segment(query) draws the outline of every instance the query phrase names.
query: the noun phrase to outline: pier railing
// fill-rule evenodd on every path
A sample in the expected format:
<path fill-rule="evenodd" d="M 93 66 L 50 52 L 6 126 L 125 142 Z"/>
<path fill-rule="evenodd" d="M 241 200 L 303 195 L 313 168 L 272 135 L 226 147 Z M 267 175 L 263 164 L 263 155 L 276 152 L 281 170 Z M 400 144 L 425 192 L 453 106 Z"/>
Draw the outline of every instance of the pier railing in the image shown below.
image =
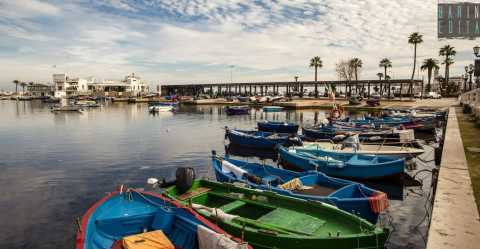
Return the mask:
<path fill-rule="evenodd" d="M 464 108 L 467 112 L 471 112 L 478 118 L 480 118 L 480 88 L 479 88 L 466 92 L 460 95 L 460 103 Z"/>

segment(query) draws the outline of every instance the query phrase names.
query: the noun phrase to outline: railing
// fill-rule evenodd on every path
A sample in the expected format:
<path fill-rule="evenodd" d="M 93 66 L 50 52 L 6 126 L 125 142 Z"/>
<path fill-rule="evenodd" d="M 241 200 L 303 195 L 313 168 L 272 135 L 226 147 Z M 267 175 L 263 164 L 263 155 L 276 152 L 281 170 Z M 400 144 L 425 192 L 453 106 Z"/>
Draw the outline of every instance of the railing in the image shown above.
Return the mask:
<path fill-rule="evenodd" d="M 480 88 L 478 88 L 464 93 L 460 95 L 460 103 L 463 105 L 469 105 L 472 107 L 476 106 L 480 106 Z"/>

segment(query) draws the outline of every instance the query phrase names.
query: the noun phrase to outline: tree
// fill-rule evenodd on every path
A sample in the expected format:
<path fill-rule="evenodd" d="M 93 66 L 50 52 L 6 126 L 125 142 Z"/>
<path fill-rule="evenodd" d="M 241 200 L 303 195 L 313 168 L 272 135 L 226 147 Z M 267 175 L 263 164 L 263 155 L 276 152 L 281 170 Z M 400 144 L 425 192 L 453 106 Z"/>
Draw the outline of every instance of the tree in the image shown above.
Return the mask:
<path fill-rule="evenodd" d="M 408 43 L 414 45 L 414 56 L 413 69 L 411 78 L 413 81 L 416 68 L 416 60 L 417 48 L 417 44 L 419 44 L 423 42 L 422 35 L 417 32 L 414 32 L 409 36 Z"/>
<path fill-rule="evenodd" d="M 314 68 L 315 70 L 315 96 L 318 97 L 318 91 L 317 76 L 318 68 L 322 68 L 322 61 L 320 57 L 318 56 L 314 56 L 316 57 L 311 58 L 309 66 Z"/>
<path fill-rule="evenodd" d="M 445 64 L 445 81 L 446 87 L 448 87 L 449 79 L 449 68 L 454 62 L 453 58 L 450 57 L 456 56 L 455 55 L 456 53 L 455 48 L 449 45 L 445 45 L 444 47 L 440 48 L 439 55 L 441 56 L 445 56 L 445 58 L 442 63 L 443 64 Z"/>
<path fill-rule="evenodd" d="M 428 80 L 427 86 L 426 88 L 426 92 L 430 92 L 431 90 L 431 82 L 432 72 L 434 69 L 437 70 L 439 69 L 438 62 L 438 60 L 431 58 L 429 58 L 424 60 L 422 66 L 419 68 L 423 71 L 427 70 Z M 424 94 L 423 87 L 423 81 L 422 83 L 422 95 L 421 95 L 423 98 L 423 92 Z"/>
<path fill-rule="evenodd" d="M 20 85 L 21 85 L 23 94 L 25 94 L 25 88 L 27 85 L 27 83 L 23 82 L 21 82 Z"/>
<path fill-rule="evenodd" d="M 376 74 L 377 76 L 378 78 L 379 76 L 379 80 L 382 80 L 383 77 L 383 73 L 380 73 L 380 72 Z"/>
<path fill-rule="evenodd" d="M 15 92 L 17 95 L 18 91 L 18 86 L 20 83 L 20 81 L 18 80 L 13 80 L 13 84 L 15 84 Z"/>
<path fill-rule="evenodd" d="M 362 60 L 358 58 L 352 58 L 349 62 L 350 66 L 353 70 L 355 78 L 356 84 L 356 90 L 358 93 L 358 76 L 360 69 L 362 66 Z"/>
<path fill-rule="evenodd" d="M 352 80 L 354 76 L 354 72 L 351 62 L 350 64 L 350 60 L 346 61 L 347 60 L 342 60 L 336 64 L 336 72 L 339 79 L 340 80 L 348 81 L 347 82 L 349 90 L 348 91 L 348 95 L 350 95 L 351 91 L 351 80 Z"/>
<path fill-rule="evenodd" d="M 384 68 L 384 78 L 386 81 L 388 76 L 389 77 L 387 74 L 387 68 L 391 68 L 392 66 L 392 65 L 391 61 L 387 58 L 384 58 L 380 61 L 379 66 Z M 380 95 L 383 96 L 383 91 L 382 82 L 380 85 Z"/>

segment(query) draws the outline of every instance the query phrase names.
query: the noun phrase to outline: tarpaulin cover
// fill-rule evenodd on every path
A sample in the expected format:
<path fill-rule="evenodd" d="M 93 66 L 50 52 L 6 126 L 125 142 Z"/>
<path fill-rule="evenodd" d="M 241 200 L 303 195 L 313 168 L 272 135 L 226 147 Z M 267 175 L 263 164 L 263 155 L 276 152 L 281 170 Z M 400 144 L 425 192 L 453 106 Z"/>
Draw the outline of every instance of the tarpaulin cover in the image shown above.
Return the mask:
<path fill-rule="evenodd" d="M 126 249 L 174 249 L 174 246 L 161 230 L 153 231 L 134 235 L 128 236 L 123 238 L 123 247 Z"/>

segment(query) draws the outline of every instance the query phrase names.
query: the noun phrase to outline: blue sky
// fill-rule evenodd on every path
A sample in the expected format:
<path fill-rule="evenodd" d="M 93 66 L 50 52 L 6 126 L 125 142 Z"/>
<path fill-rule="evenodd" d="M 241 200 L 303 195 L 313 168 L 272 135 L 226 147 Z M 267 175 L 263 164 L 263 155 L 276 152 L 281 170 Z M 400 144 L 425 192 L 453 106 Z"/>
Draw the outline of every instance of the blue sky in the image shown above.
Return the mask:
<path fill-rule="evenodd" d="M 408 78 L 411 73 L 413 48 L 406 42 L 410 32 L 421 32 L 424 36 L 424 43 L 418 47 L 419 61 L 429 57 L 438 58 L 438 49 L 445 44 L 454 45 L 458 53 L 451 75 L 463 74 L 463 67 L 473 59 L 471 51 L 476 42 L 469 40 L 438 41 L 436 37 L 436 0 L 362 0 L 342 1 L 338 0 L 296 1 L 282 0 L 268 1 L 226 0 L 222 1 L 186 0 L 133 0 L 51 1 L 29 0 L 0 0 L 0 88 L 10 88 L 12 80 L 49 82 L 53 73 L 66 72 L 79 77 L 94 76 L 98 79 L 118 79 L 133 71 L 153 84 L 231 81 L 229 65 L 233 65 L 233 81 L 291 80 L 296 73 L 304 80 L 313 80 L 313 70 L 308 67 L 308 59 L 315 55 L 322 57 L 324 66 L 319 72 L 319 79 L 337 79 L 334 68 L 339 60 L 354 57 L 360 57 L 365 64 L 360 77 L 366 79 L 376 78 L 375 74 L 381 70 L 378 66 L 379 59 L 389 57 L 394 64 L 390 74 L 395 78 Z"/>

